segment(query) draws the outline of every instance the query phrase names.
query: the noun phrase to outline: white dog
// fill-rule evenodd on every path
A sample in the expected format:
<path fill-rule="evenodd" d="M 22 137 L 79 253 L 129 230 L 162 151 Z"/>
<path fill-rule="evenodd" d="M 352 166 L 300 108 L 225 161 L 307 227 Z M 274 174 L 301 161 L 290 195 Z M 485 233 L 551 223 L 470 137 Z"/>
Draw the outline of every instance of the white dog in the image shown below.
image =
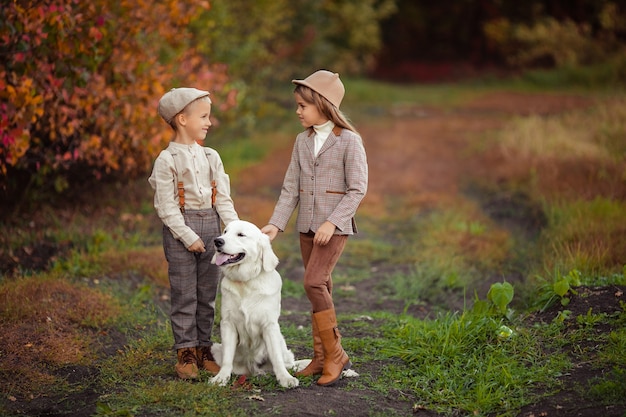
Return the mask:
<path fill-rule="evenodd" d="M 229 382 L 232 373 L 240 375 L 256 375 L 272 369 L 282 387 L 296 387 L 299 383 L 298 379 L 289 373 L 287 369 L 296 366 L 293 352 L 288 349 L 278 323 L 281 307 L 281 294 L 282 280 L 276 269 L 279 261 L 272 249 L 269 237 L 261 232 L 259 228 L 252 223 L 238 220 L 229 223 L 223 234 L 214 240 L 216 251 L 212 261 L 223 269 L 224 278 L 221 283 L 221 344 L 213 344 L 212 353 L 217 363 L 221 368 L 220 372 L 209 381 L 214 384 L 225 385 Z"/>

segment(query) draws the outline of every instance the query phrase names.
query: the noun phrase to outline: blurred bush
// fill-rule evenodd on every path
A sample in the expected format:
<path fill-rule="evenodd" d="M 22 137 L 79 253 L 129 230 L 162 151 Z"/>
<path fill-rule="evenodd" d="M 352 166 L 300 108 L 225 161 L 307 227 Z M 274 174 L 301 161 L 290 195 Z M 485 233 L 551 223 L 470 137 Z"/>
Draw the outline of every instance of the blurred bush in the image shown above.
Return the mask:
<path fill-rule="evenodd" d="M 249 134 L 254 129 L 276 123 L 276 115 L 281 115 L 285 108 L 292 108 L 291 79 L 305 77 L 320 68 L 338 72 L 343 76 L 363 74 L 374 65 L 376 56 L 382 47 L 380 22 L 396 11 L 395 0 L 260 0 L 252 2 L 245 0 L 211 0 L 211 8 L 203 12 L 192 24 L 196 48 L 212 61 L 226 63 L 231 87 L 238 92 L 235 97 L 237 109 L 224 114 L 217 110 L 221 126 L 212 133 L 212 142 Z"/>
<path fill-rule="evenodd" d="M 530 23 L 516 23 L 505 17 L 494 19 L 484 24 L 485 35 L 504 58 L 509 65 L 515 68 L 572 68 L 596 65 L 600 63 L 612 62 L 623 68 L 626 52 L 622 38 L 626 31 L 626 10 L 619 10 L 617 3 L 607 2 L 602 7 L 597 16 L 589 16 L 588 21 L 576 22 L 570 19 L 559 20 L 551 16 L 543 16 Z M 621 81 L 626 81 L 626 73 L 620 72 Z"/>

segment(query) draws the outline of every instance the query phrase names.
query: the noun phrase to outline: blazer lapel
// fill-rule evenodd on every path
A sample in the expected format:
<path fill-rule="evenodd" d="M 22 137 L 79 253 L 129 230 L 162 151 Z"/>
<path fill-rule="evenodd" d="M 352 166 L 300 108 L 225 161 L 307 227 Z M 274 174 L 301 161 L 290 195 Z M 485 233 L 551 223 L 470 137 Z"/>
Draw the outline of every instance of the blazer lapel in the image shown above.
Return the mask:
<path fill-rule="evenodd" d="M 322 146 L 318 154 L 318 156 L 334 145 L 337 141 L 337 139 L 340 134 L 342 129 L 338 127 L 335 127 L 329 135 L 328 137 Z"/>
<path fill-rule="evenodd" d="M 309 128 L 308 136 L 307 137 L 305 141 L 306 146 L 309 152 L 312 159 L 316 158 L 315 157 L 314 153 L 315 143 L 315 133 L 313 129 L 314 128 Z"/>

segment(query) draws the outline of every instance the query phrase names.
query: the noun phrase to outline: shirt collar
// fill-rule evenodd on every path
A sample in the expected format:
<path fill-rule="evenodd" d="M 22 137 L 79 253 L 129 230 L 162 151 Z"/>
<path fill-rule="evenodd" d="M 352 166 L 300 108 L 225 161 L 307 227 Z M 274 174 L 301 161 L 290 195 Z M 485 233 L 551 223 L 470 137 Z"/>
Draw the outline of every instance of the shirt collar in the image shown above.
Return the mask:
<path fill-rule="evenodd" d="M 313 125 L 313 128 L 316 134 L 321 138 L 327 138 L 328 136 L 335 126 L 335 124 L 330 120 L 329 119 L 326 123 L 319 125 Z"/>

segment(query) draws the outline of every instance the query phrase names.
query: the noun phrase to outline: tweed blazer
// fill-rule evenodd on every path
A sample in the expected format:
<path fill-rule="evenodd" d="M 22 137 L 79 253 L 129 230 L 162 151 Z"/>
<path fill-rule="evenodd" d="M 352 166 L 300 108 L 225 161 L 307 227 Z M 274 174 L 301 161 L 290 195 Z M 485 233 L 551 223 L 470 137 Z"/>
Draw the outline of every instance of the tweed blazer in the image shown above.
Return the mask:
<path fill-rule="evenodd" d="M 335 127 L 321 148 L 317 156 L 314 156 L 314 130 L 310 129 L 300 133 L 296 138 L 291 158 L 284 180 L 280 196 L 269 222 L 284 231 L 293 212 L 298 207 L 296 228 L 300 233 L 314 232 L 327 220 L 336 226 L 335 234 L 350 235 L 358 232 L 354 219 L 355 213 L 366 193 L 368 184 L 368 168 L 365 150 L 360 136 L 352 131 Z"/>

